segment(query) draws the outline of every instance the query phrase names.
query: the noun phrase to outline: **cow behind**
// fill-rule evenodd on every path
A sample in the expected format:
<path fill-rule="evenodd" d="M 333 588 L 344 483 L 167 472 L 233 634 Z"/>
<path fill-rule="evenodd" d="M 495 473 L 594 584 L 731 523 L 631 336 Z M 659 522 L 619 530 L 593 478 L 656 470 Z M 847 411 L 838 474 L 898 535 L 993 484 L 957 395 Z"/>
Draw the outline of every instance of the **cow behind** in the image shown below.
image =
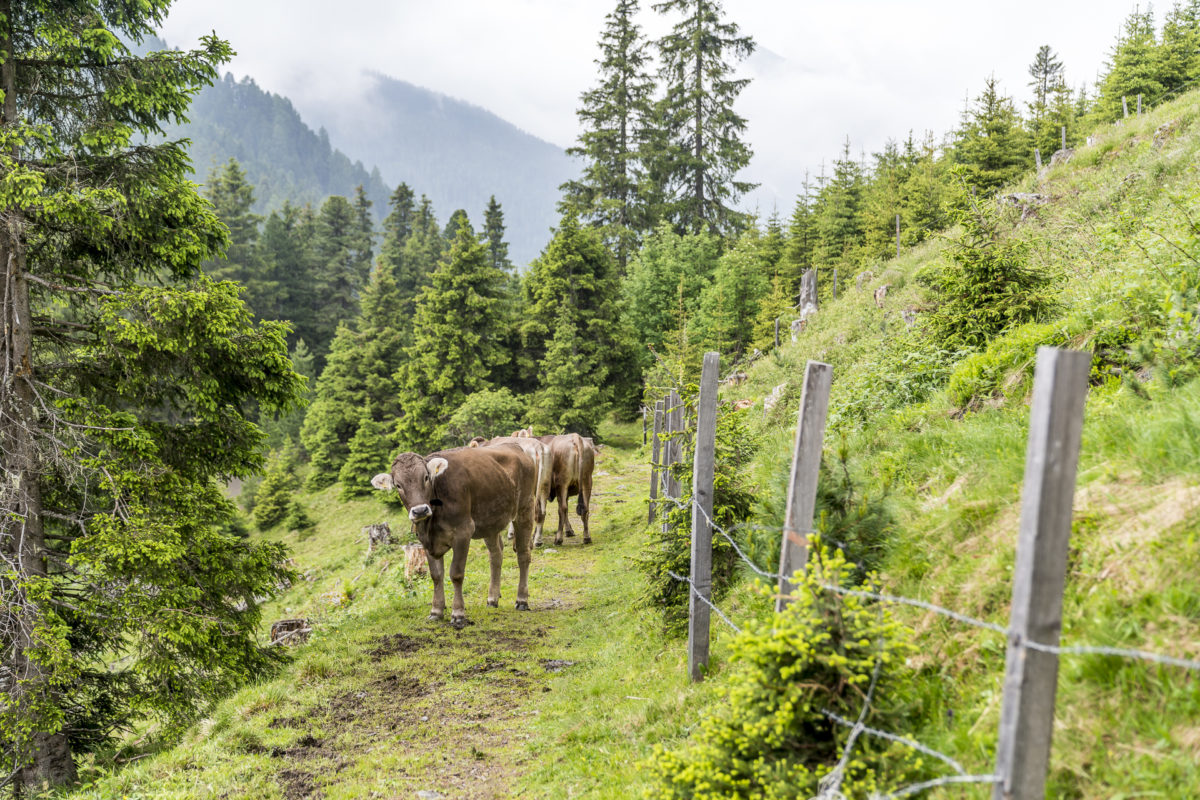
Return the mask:
<path fill-rule="evenodd" d="M 504 444 L 519 446 L 534 461 L 536 469 L 535 495 L 536 503 L 535 508 L 533 546 L 539 548 L 542 544 L 542 535 L 545 517 L 548 505 L 551 479 L 551 461 L 547 446 L 538 439 L 527 436 L 511 436 L 507 437 L 498 437 L 477 443 L 473 439 L 470 446 L 492 446 Z"/>
<path fill-rule="evenodd" d="M 534 518 L 536 469 L 532 459 L 520 448 L 509 444 L 482 448 L 462 448 L 434 453 L 426 457 L 410 452 L 397 455 L 389 473 L 378 474 L 370 481 L 376 489 L 397 491 L 408 512 L 417 537 L 426 550 L 434 590 L 430 619 L 441 619 L 445 609 L 443 556 L 452 551 L 450 575 L 454 590 L 451 622 L 457 627 L 467 624 L 461 586 L 471 539 L 483 539 L 489 551 L 491 572 L 487 604 L 497 606 L 499 601 L 503 543 L 500 535 L 513 523 L 519 571 L 516 609 L 529 610 L 527 580 L 532 547 L 531 536 Z"/>
<path fill-rule="evenodd" d="M 563 545 L 564 535 L 574 536 L 567 509 L 569 496 L 578 495 L 576 510 L 583 523 L 583 544 L 591 544 L 589 522 L 595 454 L 595 446 L 591 439 L 572 434 L 536 437 L 549 447 L 551 470 L 549 500 L 558 499 L 558 527 L 555 539 L 555 545 Z"/>

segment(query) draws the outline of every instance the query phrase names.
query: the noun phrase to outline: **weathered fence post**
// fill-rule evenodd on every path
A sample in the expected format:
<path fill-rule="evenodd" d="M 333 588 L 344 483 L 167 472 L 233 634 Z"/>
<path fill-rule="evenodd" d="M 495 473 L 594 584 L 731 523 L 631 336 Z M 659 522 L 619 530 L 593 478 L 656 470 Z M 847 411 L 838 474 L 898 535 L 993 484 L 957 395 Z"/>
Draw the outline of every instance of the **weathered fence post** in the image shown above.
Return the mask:
<path fill-rule="evenodd" d="M 774 320 L 774 344 L 777 349 L 780 345 L 779 330 L 780 325 L 780 321 L 778 317 Z"/>
<path fill-rule="evenodd" d="M 660 463 L 661 443 L 660 436 L 663 426 L 664 400 L 655 401 L 652 432 L 653 436 L 651 447 L 651 471 L 649 497 L 649 523 L 653 523 L 656 516 L 656 504 L 661 476 L 661 467 Z"/>
<path fill-rule="evenodd" d="M 1123 117 L 1127 119 L 1129 112 L 1127 98 L 1127 96 L 1123 96 L 1122 99 L 1123 113 Z"/>
<path fill-rule="evenodd" d="M 679 483 L 671 468 L 682 459 L 682 444 L 680 436 L 683 430 L 683 411 L 681 399 L 674 388 L 667 393 L 665 412 L 667 421 L 666 426 L 668 437 L 665 447 L 665 454 L 663 470 L 663 497 L 672 501 L 678 501 L 680 493 Z M 664 534 L 668 531 L 670 523 L 664 514 L 662 526 Z"/>
<path fill-rule="evenodd" d="M 817 485 L 832 376 L 831 365 L 810 360 L 806 368 L 797 428 L 780 557 L 778 597 L 776 603 L 776 611 L 780 611 L 788 605 L 794 587 L 791 579 L 794 573 L 805 569 L 807 561 L 807 534 L 813 527 Z"/>
<path fill-rule="evenodd" d="M 838 293 L 838 272 L 836 266 L 833 270 L 833 281 L 832 288 L 833 288 L 832 299 L 836 301 Z"/>
<path fill-rule="evenodd" d="M 1061 149 L 1066 151 L 1067 147 L 1066 130 L 1066 126 L 1064 125 L 1060 127 L 1061 139 Z"/>
<path fill-rule="evenodd" d="M 1139 92 L 1137 99 L 1137 109 L 1136 113 L 1140 116 L 1142 113 L 1142 101 L 1143 95 Z"/>
<path fill-rule="evenodd" d="M 801 281 L 799 306 L 801 310 L 802 316 L 806 307 L 811 306 L 814 311 L 818 309 L 819 305 L 817 291 L 817 273 L 815 268 L 811 268 L 802 275 Z"/>
<path fill-rule="evenodd" d="M 898 259 L 901 251 L 900 248 L 900 214 L 896 214 L 895 221 L 896 254 Z"/>
<path fill-rule="evenodd" d="M 711 601 L 712 543 L 712 529 L 710 522 L 713 509 L 715 458 L 715 437 L 719 363 L 719 353 L 707 352 L 704 356 L 697 412 L 696 438 L 694 452 L 692 491 L 693 495 L 691 543 L 691 591 L 689 599 L 688 667 L 691 680 L 696 683 L 702 680 L 709 661 L 710 627 L 710 607 L 706 601 Z"/>
<path fill-rule="evenodd" d="M 1053 727 L 1058 664 L 1057 654 L 1026 648 L 1026 641 L 1057 647 L 1060 640 L 1063 596 L 1080 439 L 1091 358 L 1091 353 L 1040 347 L 1037 358 L 1013 588 L 1005 678 L 997 750 L 995 800 L 1040 800 L 1044 797 Z"/>
<path fill-rule="evenodd" d="M 1042 167 L 1042 159 L 1040 149 L 1035 147 L 1035 168 L 1040 171 Z"/>

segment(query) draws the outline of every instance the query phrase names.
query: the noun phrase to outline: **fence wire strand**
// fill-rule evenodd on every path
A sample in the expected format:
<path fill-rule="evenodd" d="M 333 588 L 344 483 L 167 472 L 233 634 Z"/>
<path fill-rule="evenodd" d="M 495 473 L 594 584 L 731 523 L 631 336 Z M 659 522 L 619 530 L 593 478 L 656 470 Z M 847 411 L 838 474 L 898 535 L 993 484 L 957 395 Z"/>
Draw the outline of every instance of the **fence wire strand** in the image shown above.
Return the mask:
<path fill-rule="evenodd" d="M 712 602 L 699 591 L 690 577 L 681 576 L 667 569 L 667 574 L 675 580 L 688 584 L 691 593 L 703 602 L 711 609 L 733 630 L 738 633 L 742 633 L 741 628 L 734 623 Z"/>
<path fill-rule="evenodd" d="M 880 794 L 876 793 L 871 795 L 871 800 L 897 800 L 931 789 L 954 784 L 996 784 L 1000 779 L 995 775 L 956 775 L 948 776 L 911 785 L 887 794 Z"/>
<path fill-rule="evenodd" d="M 828 710 L 821 710 L 822 714 L 833 721 L 846 727 L 859 728 L 864 733 L 880 738 L 898 743 L 937 759 L 951 767 L 959 775 L 967 775 L 966 770 L 952 757 L 930 748 L 912 739 L 862 725 L 861 720 L 857 723 L 852 722 Z"/>

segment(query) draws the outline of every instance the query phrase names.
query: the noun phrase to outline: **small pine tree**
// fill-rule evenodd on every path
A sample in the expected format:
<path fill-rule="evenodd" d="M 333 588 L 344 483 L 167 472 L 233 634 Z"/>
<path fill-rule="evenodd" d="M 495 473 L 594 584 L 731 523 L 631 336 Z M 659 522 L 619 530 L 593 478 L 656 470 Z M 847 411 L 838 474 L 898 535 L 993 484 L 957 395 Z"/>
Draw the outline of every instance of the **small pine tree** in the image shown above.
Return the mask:
<path fill-rule="evenodd" d="M 268 469 L 257 491 L 253 515 L 256 526 L 262 531 L 271 529 L 284 519 L 288 511 L 296 481 L 295 477 L 292 473 L 291 457 L 285 452 L 278 452 L 272 459 Z"/>
<path fill-rule="evenodd" d="M 394 446 L 389 434 L 389 424 L 366 417 L 360 421 L 356 431 L 347 446 L 347 456 L 338 473 L 338 481 L 340 485 L 340 495 L 342 499 L 350 499 L 372 493 L 371 477 L 387 468 L 390 454 Z"/>
<path fill-rule="evenodd" d="M 303 504 L 293 498 L 288 507 L 287 513 L 283 520 L 283 524 L 286 530 L 290 532 L 303 532 L 315 527 L 316 523 L 308 514 Z"/>
<path fill-rule="evenodd" d="M 974 106 L 966 112 L 955 143 L 955 161 L 964 167 L 967 181 L 985 195 L 991 194 L 1033 166 L 1033 146 L 1010 97 L 1001 94 L 997 79 L 989 76 L 982 94 L 976 98 Z"/>

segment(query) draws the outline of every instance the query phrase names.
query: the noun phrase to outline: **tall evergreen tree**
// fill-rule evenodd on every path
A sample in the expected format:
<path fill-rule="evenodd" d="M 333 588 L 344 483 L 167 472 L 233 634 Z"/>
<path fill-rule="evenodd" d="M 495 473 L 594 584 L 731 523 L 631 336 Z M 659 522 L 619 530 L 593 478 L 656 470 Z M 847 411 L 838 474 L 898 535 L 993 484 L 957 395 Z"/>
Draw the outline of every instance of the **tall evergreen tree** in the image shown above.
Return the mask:
<path fill-rule="evenodd" d="M 997 80 L 992 76 L 986 80 L 984 90 L 965 114 L 957 134 L 955 145 L 955 161 L 965 166 L 968 181 L 984 194 L 990 194 L 1033 166 L 1033 153 L 1029 138 L 1011 98 L 1001 94 Z"/>
<path fill-rule="evenodd" d="M 316 254 L 314 250 L 315 218 L 310 207 L 298 207 L 285 202 L 281 210 L 272 212 L 265 221 L 259 241 L 259 249 L 265 272 L 278 288 L 273 304 L 255 310 L 265 319 L 291 320 L 294 330 L 289 340 L 294 343 L 300 340 L 314 341 L 319 334 L 320 323 L 317 317 Z M 329 343 L 325 341 L 318 347 L 311 348 L 319 370 Z"/>
<path fill-rule="evenodd" d="M 316 303 L 312 322 L 314 329 L 312 347 L 319 354 L 326 352 L 339 322 L 353 320 L 358 310 L 358 295 L 366 284 L 372 258 L 370 235 L 363 223 L 363 209 L 354 205 L 344 197 L 334 195 L 326 199 L 317 216 L 313 248 L 314 268 L 312 285 Z"/>
<path fill-rule="evenodd" d="M 1033 100 L 1027 104 L 1028 112 L 1028 127 L 1034 147 L 1039 149 L 1043 158 L 1048 161 L 1050 154 L 1057 150 L 1060 139 L 1060 128 L 1054 125 L 1053 112 L 1055 97 L 1065 85 L 1064 69 L 1061 61 L 1049 45 L 1042 45 L 1028 69 L 1030 80 L 1027 85 L 1033 90 Z"/>
<path fill-rule="evenodd" d="M 741 357 L 752 343 L 755 324 L 763 300 L 768 293 L 774 270 L 767 271 L 762 251 L 765 242 L 757 230 L 752 228 L 743 233 L 733 247 L 721 256 L 713 280 L 703 291 L 696 320 L 696 332 L 707 349 L 714 349 L 735 360 Z"/>
<path fill-rule="evenodd" d="M 417 299 L 414 318 L 414 342 L 407 350 L 396 376 L 403 412 L 396 425 L 396 437 L 402 449 L 425 452 L 443 444 L 443 427 L 468 394 L 491 387 L 489 377 L 495 368 L 508 357 L 497 344 L 500 338 L 495 311 L 501 293 L 504 276 L 490 264 L 486 246 L 475 237 L 469 224 L 459 226 L 456 237 L 449 250 L 429 276 L 429 281 Z"/>
<path fill-rule="evenodd" d="M 540 382 L 529 417 L 538 428 L 556 432 L 573 431 L 592 437 L 615 401 L 629 393 L 629 383 L 639 383 L 630 367 L 628 340 L 620 334 L 619 286 L 615 262 L 595 229 L 583 226 L 569 213 L 561 222 L 545 252 L 531 265 L 525 283 L 527 299 L 525 316 L 529 333 L 548 332 L 538 370 Z"/>
<path fill-rule="evenodd" d="M 1107 69 L 1098 86 L 1099 91 L 1094 109 L 1094 118 L 1104 123 L 1122 118 L 1124 113 L 1123 98 L 1128 102 L 1135 103 L 1138 95 L 1142 95 L 1144 103 L 1154 103 L 1165 89 L 1158 75 L 1158 59 L 1155 24 L 1152 10 L 1148 7 L 1144 12 L 1137 8 L 1127 17 L 1113 49 Z"/>
<path fill-rule="evenodd" d="M 681 231 L 699 232 L 708 227 L 725 234 L 747 225 L 747 216 L 733 208 L 742 195 L 754 188 L 755 184 L 737 180 L 735 175 L 749 164 L 753 152 L 743 138 L 747 121 L 734 110 L 735 101 L 750 80 L 731 77 L 736 63 L 752 54 L 756 45 L 751 37 L 740 35 L 737 24 L 723 20 L 723 10 L 719 0 L 668 0 L 653 5 L 660 14 L 677 13 L 683 16 L 658 43 L 665 94 L 660 103 L 658 123 L 664 127 L 666 148 L 646 154 L 649 159 L 661 161 L 660 170 L 666 179 L 669 193 L 667 217 Z"/>
<path fill-rule="evenodd" d="M 779 268 L 780 279 L 787 295 L 792 296 L 798 291 L 801 275 L 811 267 L 816 236 L 815 225 L 814 204 L 809 177 L 806 170 L 801 192 L 797 197 L 789 223 L 787 238 Z"/>
<path fill-rule="evenodd" d="M 264 673 L 276 657 L 256 644 L 259 600 L 287 573 L 282 546 L 240 538 L 226 529 L 235 512 L 218 481 L 261 469 L 261 433 L 241 409 L 284 410 L 295 401 L 301 384 L 287 362 L 283 324 L 254 324 L 234 285 L 211 282 L 201 269 L 227 243 L 227 231 L 190 182 L 183 143 L 163 137 L 163 126 L 185 114 L 191 95 L 212 81 L 232 50 L 215 36 L 203 36 L 197 50 L 136 55 L 125 42 L 140 42 L 165 20 L 167 2 L 16 3 L 0 0 L 0 210 L 0 261 L 7 275 L 0 302 L 0 545 L 3 701 L 0 705 L 0 778 L 36 793 L 74 780 L 73 754 L 93 750 L 150 714 L 167 734 L 177 732 L 231 686 Z"/>
<path fill-rule="evenodd" d="M 903 188 L 911 168 L 911 161 L 894 140 L 888 140 L 883 151 L 874 154 L 871 175 L 864 185 L 862 204 L 863 247 L 867 256 L 875 258 L 895 256 L 896 215 L 900 214 L 903 201 Z"/>
<path fill-rule="evenodd" d="M 646 208 L 637 192 L 642 179 L 641 150 L 650 116 L 654 82 L 648 71 L 649 58 L 645 40 L 634 20 L 638 12 L 638 0 L 618 0 L 615 9 L 606 16 L 606 25 L 600 40 L 601 57 L 595 61 L 599 69 L 600 84 L 581 96 L 582 106 L 577 112 L 583 130 L 576 145 L 568 149 L 568 154 L 585 160 L 581 177 L 562 185 L 564 195 L 560 210 L 577 214 L 581 220 L 599 226 L 606 241 L 616 256 L 619 270 L 623 273 L 642 233 L 650 228 Z"/>
<path fill-rule="evenodd" d="M 946 226 L 948 219 L 946 215 L 946 201 L 949 196 L 947 159 L 941 157 L 932 132 L 927 132 L 919 146 L 914 144 L 911 135 L 906 146 L 906 159 L 910 164 L 905 182 L 902 187 L 901 208 L 901 239 L 903 244 L 910 246 L 919 243 Z"/>
<path fill-rule="evenodd" d="M 852 158 L 850 151 L 850 139 L 846 137 L 841 158 L 835 161 L 833 177 L 820 189 L 814 211 L 816 240 L 813 252 L 813 266 L 817 268 L 819 281 L 823 284 L 832 280 L 832 268 L 853 264 L 862 250 L 863 240 L 863 221 L 862 206 L 865 180 L 860 162 Z"/>
<path fill-rule="evenodd" d="M 487 243 L 488 253 L 492 267 L 504 273 L 509 274 L 513 273 L 513 265 L 508 256 L 508 245 L 505 239 L 505 229 L 503 209 L 500 204 L 492 194 L 485 210 L 483 237 Z"/>
<path fill-rule="evenodd" d="M 1189 0 L 1185 3 L 1176 2 L 1165 18 L 1161 40 L 1156 57 L 1156 75 L 1162 86 L 1163 95 L 1174 95 L 1200 78 L 1200 0 Z"/>
<path fill-rule="evenodd" d="M 422 195 L 414 217 L 411 234 L 407 238 L 403 247 L 403 270 L 395 274 L 403 303 L 402 313 L 410 319 L 414 310 L 415 298 L 428 283 L 429 277 L 436 267 L 446 249 L 446 244 L 429 199 Z"/>

